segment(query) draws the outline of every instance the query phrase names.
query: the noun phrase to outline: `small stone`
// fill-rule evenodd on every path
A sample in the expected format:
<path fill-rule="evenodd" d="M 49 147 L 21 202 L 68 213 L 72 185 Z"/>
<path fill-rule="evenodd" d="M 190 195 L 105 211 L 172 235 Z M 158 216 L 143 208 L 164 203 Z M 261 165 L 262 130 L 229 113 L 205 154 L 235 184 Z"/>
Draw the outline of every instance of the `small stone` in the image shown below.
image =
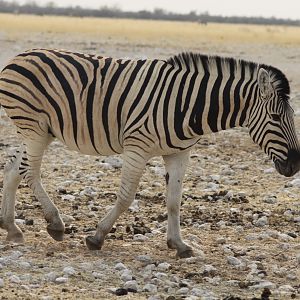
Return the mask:
<path fill-rule="evenodd" d="M 263 198 L 263 202 L 270 204 L 276 204 L 277 202 L 277 197 L 273 195 L 268 195 L 270 196 L 266 196 Z"/>
<path fill-rule="evenodd" d="M 61 196 L 62 200 L 69 201 L 74 201 L 75 200 L 75 196 L 73 195 L 72 195 L 66 194 L 68 195 L 63 195 Z"/>
<path fill-rule="evenodd" d="M 206 277 L 210 276 L 208 277 L 213 277 L 217 274 L 217 270 L 214 266 L 210 265 L 204 265 L 200 272 L 202 276 Z"/>
<path fill-rule="evenodd" d="M 219 244 L 225 244 L 226 243 L 226 239 L 223 237 L 219 237 L 218 239 L 217 237 L 216 243 Z"/>
<path fill-rule="evenodd" d="M 71 276 L 76 274 L 76 272 L 74 268 L 70 266 L 68 266 L 64 268 L 63 271 L 64 274 L 67 275 Z"/>
<path fill-rule="evenodd" d="M 122 263 L 120 262 L 116 264 L 114 268 L 119 271 L 126 269 L 127 269 L 125 265 Z"/>
<path fill-rule="evenodd" d="M 133 280 L 132 279 L 132 275 L 131 271 L 127 270 L 124 270 L 128 272 L 123 272 L 121 276 L 120 275 L 121 280 L 125 282 Z"/>
<path fill-rule="evenodd" d="M 25 261 L 21 261 L 20 263 L 19 261 L 19 266 L 22 268 L 27 269 L 31 268 L 31 264 L 30 263 Z"/>
<path fill-rule="evenodd" d="M 45 276 L 46 281 L 53 282 L 57 279 L 55 278 L 58 278 L 58 274 L 56 272 L 52 271 L 53 272 L 50 272 L 46 274 L 45 274 L 44 278 Z"/>
<path fill-rule="evenodd" d="M 13 275 L 9 277 L 10 282 L 14 283 L 18 283 L 17 284 L 21 282 L 20 278 L 18 276 L 14 275 Z"/>
<path fill-rule="evenodd" d="M 24 225 L 25 224 L 25 220 L 23 219 L 15 219 L 15 223 L 18 225 Z"/>
<path fill-rule="evenodd" d="M 133 240 L 136 241 L 145 241 L 149 239 L 146 235 L 140 234 L 136 234 L 133 236 Z"/>
<path fill-rule="evenodd" d="M 62 284 L 66 283 L 67 281 L 68 283 L 68 278 L 66 277 L 59 277 L 55 279 L 55 283 Z"/>
<path fill-rule="evenodd" d="M 227 256 L 227 262 L 231 265 L 232 265 L 236 266 L 241 264 L 241 260 L 233 256 Z"/>
<path fill-rule="evenodd" d="M 141 262 L 143 263 L 150 264 L 152 262 L 152 258 L 148 255 L 140 255 L 136 257 L 136 260 Z"/>
<path fill-rule="evenodd" d="M 75 220 L 75 218 L 69 215 L 63 214 L 62 213 L 61 217 L 63 221 L 63 222 L 68 223 L 74 222 Z"/>
<path fill-rule="evenodd" d="M 258 218 L 256 222 L 255 221 L 254 225 L 259 227 L 263 227 L 267 225 L 268 225 L 268 220 L 267 216 L 263 216 L 259 218 Z"/>
<path fill-rule="evenodd" d="M 4 281 L 1 277 L 0 279 L 0 288 L 3 288 L 4 286 Z"/>
<path fill-rule="evenodd" d="M 115 290 L 115 295 L 120 296 L 127 295 L 128 293 L 127 289 L 123 288 L 119 288 Z"/>
<path fill-rule="evenodd" d="M 181 295 L 187 295 L 189 292 L 189 288 L 187 287 L 183 287 L 179 289 L 176 294 Z"/>
<path fill-rule="evenodd" d="M 165 262 L 158 264 L 157 269 L 160 271 L 166 271 L 170 269 L 171 265 L 169 263 Z"/>
<path fill-rule="evenodd" d="M 34 220 L 32 219 L 26 219 L 25 221 L 25 225 L 30 226 L 34 225 Z"/>
<path fill-rule="evenodd" d="M 300 187 L 300 178 L 297 178 L 293 180 L 288 183 L 290 186 L 295 187 Z"/>
<path fill-rule="evenodd" d="M 149 283 L 147 284 L 143 287 L 143 291 L 149 292 L 153 294 L 157 293 L 157 286 L 153 284 Z"/>
<path fill-rule="evenodd" d="M 22 252 L 17 250 L 18 251 L 14 251 L 10 254 L 9 258 L 10 256 L 10 259 L 15 260 L 24 255 L 23 254 Z"/>
<path fill-rule="evenodd" d="M 137 281 L 133 280 L 130 280 L 126 282 L 125 281 L 124 288 L 131 291 L 135 291 L 137 292 L 139 287 L 138 286 Z"/>
<path fill-rule="evenodd" d="M 249 289 L 253 289 L 254 290 L 268 288 L 268 289 L 272 289 L 276 287 L 275 284 L 269 281 L 263 281 L 255 285 L 251 286 L 249 286 Z"/>
<path fill-rule="evenodd" d="M 96 272 L 92 272 L 93 277 L 97 279 L 103 278 L 104 276 L 104 274 L 102 273 Z"/>

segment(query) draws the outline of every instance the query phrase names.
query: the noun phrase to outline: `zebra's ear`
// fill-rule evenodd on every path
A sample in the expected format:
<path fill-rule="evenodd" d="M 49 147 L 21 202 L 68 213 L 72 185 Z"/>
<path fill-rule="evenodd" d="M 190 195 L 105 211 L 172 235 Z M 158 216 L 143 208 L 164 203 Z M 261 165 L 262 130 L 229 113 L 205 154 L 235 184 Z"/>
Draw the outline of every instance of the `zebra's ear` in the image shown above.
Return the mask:
<path fill-rule="evenodd" d="M 264 68 L 260 68 L 258 72 L 258 84 L 260 91 L 263 96 L 268 96 L 268 95 L 271 91 L 272 88 L 270 75 L 269 74 Z"/>

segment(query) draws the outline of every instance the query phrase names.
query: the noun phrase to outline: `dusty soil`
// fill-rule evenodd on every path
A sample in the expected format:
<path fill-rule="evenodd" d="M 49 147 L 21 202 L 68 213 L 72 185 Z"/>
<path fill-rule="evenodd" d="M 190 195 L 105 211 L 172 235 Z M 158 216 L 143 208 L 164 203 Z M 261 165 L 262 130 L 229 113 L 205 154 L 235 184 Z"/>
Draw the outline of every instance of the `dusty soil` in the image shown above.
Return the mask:
<path fill-rule="evenodd" d="M 18 190 L 17 217 L 26 239 L 25 245 L 5 244 L 5 231 L 0 230 L 0 276 L 3 280 L 3 286 L 0 290 L 0 299 L 135 299 L 300 299 L 300 221 L 299 182 L 292 181 L 300 175 L 288 179 L 278 175 L 264 153 L 251 141 L 246 130 L 236 129 L 203 138 L 193 152 L 185 180 L 182 207 L 182 234 L 185 240 L 199 250 L 199 255 L 194 259 L 175 259 L 175 252 L 166 249 L 166 220 L 164 172 L 161 158 L 155 158 L 150 161 L 142 178 L 134 207 L 119 219 L 101 251 L 91 252 L 86 249 L 84 239 L 115 201 L 120 177 L 120 169 L 116 163 L 103 157 L 90 157 L 71 152 L 58 142 L 52 143 L 44 158 L 43 169 L 43 180 L 46 190 L 65 216 L 67 229 L 64 242 L 55 242 L 48 236 L 40 205 L 23 183 Z M 211 44 L 197 45 L 192 49 L 186 49 L 181 45 L 177 47 L 152 47 L 151 43 L 131 44 L 123 40 L 93 40 L 85 36 L 56 35 L 49 33 L 39 33 L 13 39 L 4 32 L 0 32 L 1 49 L 0 54 L 0 67 L 4 66 L 7 60 L 24 49 L 42 47 L 54 47 L 121 57 L 166 57 L 185 50 L 239 57 L 274 65 L 282 69 L 291 80 L 293 103 L 296 114 L 296 127 L 300 129 L 300 49 L 294 46 L 254 45 Z M 9 121 L 3 115 L 0 128 L 0 162 L 2 169 L 8 157 L 19 142 Z M 115 288 L 123 288 L 126 281 L 116 265 L 122 262 L 138 286 L 137 291 L 127 289 L 124 296 L 117 296 Z M 144 287 L 149 283 L 156 286 L 157 290 Z M 68 272 L 64 267 L 72 267 L 75 272 Z M 159 267 L 160 263 L 168 263 L 167 268 Z M 59 277 L 67 278 L 59 284 Z"/>

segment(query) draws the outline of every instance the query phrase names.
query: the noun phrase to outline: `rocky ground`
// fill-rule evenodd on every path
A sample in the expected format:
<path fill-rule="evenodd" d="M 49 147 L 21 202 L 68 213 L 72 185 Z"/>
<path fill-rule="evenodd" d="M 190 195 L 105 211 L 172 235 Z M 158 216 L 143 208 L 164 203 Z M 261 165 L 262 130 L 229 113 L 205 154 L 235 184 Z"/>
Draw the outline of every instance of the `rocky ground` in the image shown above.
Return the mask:
<path fill-rule="evenodd" d="M 288 179 L 278 175 L 264 153 L 251 141 L 246 130 L 236 129 L 203 138 L 193 152 L 185 180 L 183 193 L 181 226 L 184 239 L 197 250 L 197 257 L 185 259 L 175 259 L 175 252 L 167 249 L 166 240 L 166 221 L 164 169 L 161 158 L 154 158 L 148 163 L 135 200 L 129 211 L 120 218 L 109 235 L 102 251 L 90 252 L 85 248 L 84 237 L 94 230 L 98 221 L 115 202 L 122 162 L 121 157 L 88 157 L 69 151 L 60 142 L 53 142 L 45 156 L 43 166 L 43 181 L 46 189 L 61 211 L 66 225 L 65 241 L 56 243 L 48 236 L 40 205 L 25 184 L 21 184 L 18 193 L 16 221 L 24 232 L 26 243 L 21 245 L 5 243 L 5 231 L 0 230 L 0 299 L 169 299 L 237 300 L 242 299 L 300 299 L 300 204 L 299 200 L 300 174 Z M 124 57 L 165 57 L 187 49 L 162 47 L 154 48 L 149 44 L 129 44 L 124 41 L 91 40 L 87 37 L 55 37 L 50 34 L 39 34 L 12 39 L 1 33 L 0 65 L 4 66 L 6 60 L 26 48 L 47 47 L 64 48 Z M 282 68 L 291 81 L 297 128 L 300 129 L 300 93 L 299 48 L 293 46 L 205 44 L 191 50 L 209 53 L 228 55 L 266 62 Z M 0 164 L 3 169 L 6 160 L 18 144 L 18 140 L 6 117 L 2 115 L 0 130 Z"/>

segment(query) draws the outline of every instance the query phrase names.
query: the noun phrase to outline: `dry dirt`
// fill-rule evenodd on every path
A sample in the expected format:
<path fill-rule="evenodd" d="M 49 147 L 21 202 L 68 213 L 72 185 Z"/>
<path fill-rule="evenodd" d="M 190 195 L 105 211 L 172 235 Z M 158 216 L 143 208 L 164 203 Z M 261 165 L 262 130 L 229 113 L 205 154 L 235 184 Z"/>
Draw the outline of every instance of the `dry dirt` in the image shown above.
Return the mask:
<path fill-rule="evenodd" d="M 286 299 L 300 299 L 300 220 L 299 183 L 291 181 L 300 177 L 285 178 L 277 174 L 268 158 L 250 139 L 246 129 L 236 129 L 203 138 L 193 152 L 185 180 L 183 193 L 181 226 L 183 238 L 201 252 L 195 259 L 175 259 L 175 252 L 167 249 L 165 232 L 166 226 L 165 189 L 162 160 L 156 157 L 150 161 L 141 180 L 135 208 L 125 214 L 117 221 L 102 250 L 96 253 L 88 251 L 83 242 L 89 231 L 93 231 L 98 221 L 115 201 L 121 169 L 111 161 L 103 162 L 104 157 L 88 157 L 69 151 L 60 142 L 54 142 L 46 153 L 43 164 L 43 181 L 46 189 L 67 220 L 67 231 L 64 242 L 55 242 L 48 235 L 40 206 L 23 183 L 18 190 L 17 217 L 26 239 L 25 245 L 5 244 L 5 232 L 0 229 L 0 276 L 3 280 L 3 286 L 0 290 L 0 299 L 124 299 Z M 85 36 L 44 33 L 33 33 L 13 39 L 0 30 L 0 68 L 11 57 L 24 49 L 42 47 L 54 47 L 121 57 L 157 57 L 164 58 L 184 50 L 223 55 L 263 62 L 279 67 L 286 73 L 291 82 L 293 100 L 291 105 L 295 108 L 298 133 L 300 128 L 300 48 L 296 46 L 284 46 L 269 44 L 194 43 L 192 50 L 181 45 L 169 47 L 152 47 L 151 42 L 140 44 L 102 38 L 95 40 Z M 2 116 L 0 130 L 0 164 L 3 169 L 7 158 L 18 144 L 18 140 L 6 117 Z M 123 296 L 116 296 L 115 288 L 122 288 L 126 280 L 122 279 L 122 271 L 115 270 L 117 262 L 122 262 L 131 273 L 138 285 L 137 293 L 131 292 Z M 146 291 L 145 285 L 150 282 L 157 287 L 157 291 Z M 64 283 L 57 283 L 56 277 L 67 278 Z M 72 267 L 75 274 L 69 274 L 65 267 Z M 167 270 L 157 266 L 161 263 L 167 263 Z"/>

